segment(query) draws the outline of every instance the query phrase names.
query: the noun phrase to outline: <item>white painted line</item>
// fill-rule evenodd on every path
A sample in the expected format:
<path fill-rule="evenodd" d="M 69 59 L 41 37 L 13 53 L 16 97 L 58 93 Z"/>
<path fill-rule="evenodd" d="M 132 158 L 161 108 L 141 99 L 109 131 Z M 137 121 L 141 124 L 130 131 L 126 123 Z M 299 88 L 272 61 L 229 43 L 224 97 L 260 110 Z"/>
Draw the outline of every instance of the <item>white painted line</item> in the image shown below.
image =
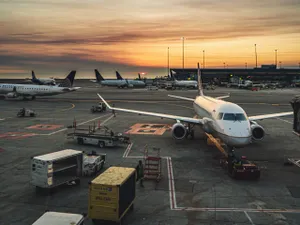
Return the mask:
<path fill-rule="evenodd" d="M 124 152 L 123 157 L 124 158 L 128 158 L 129 151 L 131 150 L 133 143 L 132 143 L 130 144 L 129 144 Z"/>
<path fill-rule="evenodd" d="M 277 117 L 277 119 L 290 124 L 294 124 L 291 122 Z"/>
<path fill-rule="evenodd" d="M 244 212 L 245 214 L 248 219 L 252 225 L 255 225 L 252 220 L 251 218 L 245 210 Z"/>
<path fill-rule="evenodd" d="M 133 145 L 133 143 L 130 144 L 130 148 L 128 148 L 128 150 L 126 154 L 126 156 L 127 158 L 129 154 Z"/>

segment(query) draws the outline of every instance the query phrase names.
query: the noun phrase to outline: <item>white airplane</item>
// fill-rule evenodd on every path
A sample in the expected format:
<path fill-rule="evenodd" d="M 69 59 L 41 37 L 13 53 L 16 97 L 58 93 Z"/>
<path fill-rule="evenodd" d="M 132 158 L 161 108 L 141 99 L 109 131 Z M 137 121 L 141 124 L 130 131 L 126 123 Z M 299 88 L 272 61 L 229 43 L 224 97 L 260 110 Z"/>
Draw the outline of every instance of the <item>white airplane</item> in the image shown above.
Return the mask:
<path fill-rule="evenodd" d="M 111 110 L 127 112 L 142 115 L 154 116 L 162 118 L 172 119 L 177 122 L 172 127 L 172 134 L 175 139 L 180 140 L 193 132 L 190 125 L 200 125 L 204 131 L 212 135 L 221 139 L 230 149 L 243 147 L 253 142 L 253 140 L 258 141 L 263 139 L 265 134 L 264 128 L 255 121 L 259 120 L 284 116 L 293 115 L 293 112 L 288 112 L 269 114 L 260 115 L 248 117 L 244 110 L 236 104 L 220 100 L 229 97 L 229 95 L 215 98 L 206 96 L 203 93 L 200 71 L 198 62 L 198 77 L 199 95 L 194 99 L 171 95 L 168 96 L 193 102 L 193 106 L 198 118 L 186 117 L 179 116 L 160 113 L 149 112 L 112 107 L 98 94 L 100 98 L 107 106 Z"/>
<path fill-rule="evenodd" d="M 174 75 L 172 74 L 176 73 L 172 70 L 171 72 L 172 72 L 171 78 L 173 79 L 173 83 L 174 87 L 180 87 L 191 88 L 195 88 L 195 90 L 198 86 L 198 82 L 194 80 L 180 80 L 180 81 L 176 79 Z"/>
<path fill-rule="evenodd" d="M 32 71 L 32 77 L 31 81 L 35 84 L 42 85 L 56 85 L 55 79 L 51 78 L 43 78 L 37 79 L 35 75 L 34 71 Z"/>
<path fill-rule="evenodd" d="M 76 71 L 71 71 L 69 75 L 63 80 L 63 82 L 56 86 L 37 85 L 19 84 L 0 84 L 0 94 L 4 94 L 7 98 L 14 98 L 23 97 L 23 99 L 30 98 L 33 100 L 38 96 L 49 96 L 67 93 L 78 90 L 81 87 L 72 87 Z"/>
<path fill-rule="evenodd" d="M 143 81 L 139 79 L 140 80 L 124 79 L 123 78 L 117 70 L 116 72 L 116 76 L 118 81 L 126 81 L 126 82 L 128 85 L 128 87 L 145 87 L 145 82 L 143 82 Z M 139 77 L 140 79 L 140 74 Z"/>

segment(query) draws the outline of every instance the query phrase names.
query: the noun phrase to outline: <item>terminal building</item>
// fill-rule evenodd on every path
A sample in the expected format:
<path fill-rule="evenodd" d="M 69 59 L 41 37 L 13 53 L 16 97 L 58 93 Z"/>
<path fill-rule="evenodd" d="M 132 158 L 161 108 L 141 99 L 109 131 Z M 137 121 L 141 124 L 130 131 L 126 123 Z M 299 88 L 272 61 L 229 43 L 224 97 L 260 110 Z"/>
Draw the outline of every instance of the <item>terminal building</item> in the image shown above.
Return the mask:
<path fill-rule="evenodd" d="M 238 77 L 242 79 L 249 79 L 253 81 L 262 82 L 286 82 L 291 83 L 296 82 L 300 82 L 300 69 L 294 69 L 276 68 L 276 65 L 263 65 L 259 68 L 247 69 L 248 68 L 240 69 L 231 68 L 217 69 L 211 69 L 213 68 L 205 69 L 201 69 L 202 79 L 204 83 L 212 81 L 213 79 L 217 79 L 221 82 L 229 82 L 230 77 Z M 171 68 L 170 71 L 171 76 L 173 76 L 178 80 L 186 80 L 188 79 L 193 80 L 197 80 L 197 68 L 193 69 L 189 68 L 188 69 L 176 68 Z"/>

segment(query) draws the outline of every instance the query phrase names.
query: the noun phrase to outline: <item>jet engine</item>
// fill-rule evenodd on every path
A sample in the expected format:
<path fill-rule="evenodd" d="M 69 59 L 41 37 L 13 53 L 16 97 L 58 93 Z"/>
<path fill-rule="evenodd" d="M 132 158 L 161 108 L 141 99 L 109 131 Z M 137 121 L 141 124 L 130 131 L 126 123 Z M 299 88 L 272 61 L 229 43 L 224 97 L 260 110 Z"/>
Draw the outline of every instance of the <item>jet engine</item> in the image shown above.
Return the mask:
<path fill-rule="evenodd" d="M 252 138 L 257 141 L 257 140 L 261 140 L 263 139 L 265 135 L 265 131 L 264 128 L 255 122 L 252 122 L 251 127 L 252 134 Z"/>
<path fill-rule="evenodd" d="M 177 123 L 173 125 L 172 128 L 172 134 L 175 139 L 180 140 L 184 138 L 187 134 L 187 129 L 184 125 L 180 123 Z"/>
<path fill-rule="evenodd" d="M 18 97 L 17 93 L 11 92 L 12 93 L 7 93 L 6 96 L 8 98 L 17 98 Z"/>

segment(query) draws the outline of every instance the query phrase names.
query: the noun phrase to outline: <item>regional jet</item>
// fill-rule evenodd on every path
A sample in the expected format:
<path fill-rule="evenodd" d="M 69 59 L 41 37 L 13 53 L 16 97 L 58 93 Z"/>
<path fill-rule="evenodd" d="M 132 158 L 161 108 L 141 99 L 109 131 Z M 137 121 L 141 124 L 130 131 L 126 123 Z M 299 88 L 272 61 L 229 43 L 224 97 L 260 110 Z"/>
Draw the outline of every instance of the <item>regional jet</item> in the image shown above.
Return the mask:
<path fill-rule="evenodd" d="M 14 98 L 23 97 L 23 99 L 31 98 L 33 100 L 38 96 L 49 96 L 67 93 L 78 90 L 81 87 L 72 87 L 76 71 L 71 71 L 69 75 L 63 80 L 63 82 L 56 86 L 37 85 L 15 84 L 0 84 L 0 94 L 4 94 L 7 98 Z"/>
<path fill-rule="evenodd" d="M 145 87 L 145 82 L 144 82 L 140 80 L 125 79 L 126 83 L 128 83 L 129 87 Z M 118 80 L 124 80 L 123 78 L 117 70 L 116 72 L 116 76 Z M 139 77 L 140 79 L 140 74 Z"/>
<path fill-rule="evenodd" d="M 56 85 L 56 84 L 55 80 L 51 78 L 47 78 L 43 79 L 42 78 L 38 79 L 36 77 L 34 71 L 32 71 L 32 77 L 31 81 L 35 84 L 42 85 Z"/>
<path fill-rule="evenodd" d="M 176 72 L 172 71 L 172 73 L 171 77 L 173 80 L 173 86 L 176 87 L 194 88 L 196 89 L 198 86 L 198 85 L 197 81 L 193 80 L 177 80 L 173 74 L 174 73 Z"/>
<path fill-rule="evenodd" d="M 134 86 L 130 81 L 122 79 L 115 79 L 105 80 L 96 68 L 95 71 L 95 75 L 97 80 L 95 81 L 104 86 L 112 86 L 120 88 L 126 88 L 124 87 L 130 88 L 136 86 L 134 82 Z M 144 84 L 145 87 L 145 84 L 145 83 L 141 81 L 139 81 L 139 82 Z"/>
<path fill-rule="evenodd" d="M 293 115 L 293 112 L 286 112 L 260 115 L 248 117 L 244 110 L 236 104 L 222 100 L 230 96 L 228 95 L 215 98 L 206 96 L 203 94 L 203 90 L 199 65 L 198 63 L 198 96 L 194 99 L 185 97 L 170 95 L 168 96 L 179 99 L 193 102 L 193 107 L 197 115 L 197 118 L 179 116 L 167 114 L 151 112 L 120 108 L 112 107 L 98 94 L 99 98 L 106 104 L 109 109 L 117 111 L 133 113 L 176 120 L 176 122 L 172 127 L 172 134 L 175 139 L 180 140 L 184 138 L 189 134 L 193 133 L 192 127 L 195 125 L 199 125 L 205 132 L 221 139 L 231 150 L 234 148 L 240 148 L 246 146 L 254 141 L 259 141 L 263 139 L 265 135 L 265 131 L 263 127 L 256 122 L 258 120 Z"/>

